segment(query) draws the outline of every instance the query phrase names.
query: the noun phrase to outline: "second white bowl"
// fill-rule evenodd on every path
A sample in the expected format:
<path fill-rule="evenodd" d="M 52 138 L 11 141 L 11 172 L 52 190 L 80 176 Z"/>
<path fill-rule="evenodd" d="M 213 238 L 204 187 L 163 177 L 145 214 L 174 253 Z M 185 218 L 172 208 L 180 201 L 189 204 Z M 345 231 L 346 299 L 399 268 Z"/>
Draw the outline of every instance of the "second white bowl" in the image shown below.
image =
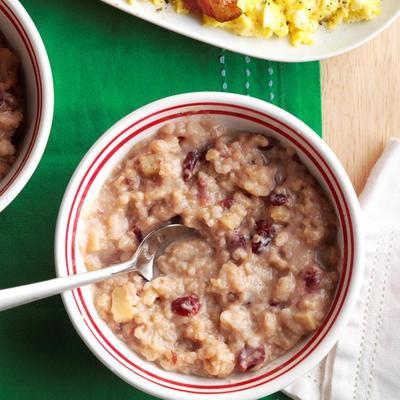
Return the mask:
<path fill-rule="evenodd" d="M 48 58 L 43 42 L 33 22 L 21 4 L 17 1 L 6 1 L 0 0 L 0 30 L 5 36 L 10 46 L 19 58 L 24 80 L 26 105 L 24 115 L 25 119 L 21 133 L 22 139 L 18 147 L 17 158 L 6 176 L 0 182 L 0 212 L 19 194 L 30 178 L 38 165 L 47 143 L 52 123 L 54 99 L 52 75 Z"/>

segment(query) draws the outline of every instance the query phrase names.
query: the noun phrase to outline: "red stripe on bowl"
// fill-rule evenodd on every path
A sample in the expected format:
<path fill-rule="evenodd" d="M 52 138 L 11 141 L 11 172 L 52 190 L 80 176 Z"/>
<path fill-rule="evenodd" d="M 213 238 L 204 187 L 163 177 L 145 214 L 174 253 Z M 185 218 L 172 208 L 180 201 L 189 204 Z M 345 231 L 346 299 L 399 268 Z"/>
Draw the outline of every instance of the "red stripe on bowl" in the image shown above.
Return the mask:
<path fill-rule="evenodd" d="M 306 155 L 318 169 L 327 184 L 336 204 L 341 224 L 344 245 L 343 260 L 343 270 L 334 301 L 324 323 L 302 349 L 289 360 L 264 374 L 245 381 L 224 385 L 193 385 L 170 380 L 156 375 L 135 364 L 113 346 L 102 332 L 94 320 L 88 309 L 80 289 L 73 292 L 74 299 L 77 306 L 82 305 L 92 325 L 91 329 L 85 320 L 85 322 L 96 339 L 109 354 L 122 365 L 138 375 L 152 382 L 171 389 L 188 392 L 186 390 L 168 386 L 142 375 L 138 371 L 142 372 L 149 376 L 162 382 L 187 388 L 202 389 L 203 391 L 189 391 L 193 393 L 220 394 L 243 390 L 244 388 L 235 390 L 212 392 L 208 389 L 219 389 L 234 388 L 257 382 L 258 383 L 245 389 L 258 386 L 277 378 L 293 368 L 312 352 L 323 339 L 334 323 L 343 305 L 350 283 L 352 272 L 354 239 L 353 234 L 353 228 L 350 213 L 343 193 L 330 167 L 317 151 L 314 146 L 288 126 L 266 114 L 244 107 L 221 103 L 193 103 L 168 108 L 149 115 L 134 123 L 115 136 L 98 154 L 85 173 L 77 188 L 70 210 L 67 223 L 65 255 L 66 259 L 67 273 L 70 274 L 68 251 L 71 255 L 73 273 L 76 273 L 75 253 L 76 230 L 81 209 L 90 187 L 101 169 L 116 151 L 133 137 L 151 127 L 167 121 L 187 115 L 208 114 L 227 115 L 252 121 L 278 133 L 289 140 Z M 279 128 L 257 118 L 236 112 L 212 109 L 184 112 L 179 113 L 160 118 L 136 130 L 115 146 L 104 158 L 92 174 L 82 193 L 75 213 L 72 231 L 72 241 L 70 250 L 68 245 L 69 230 L 75 205 L 84 182 L 90 173 L 93 167 L 108 148 L 120 137 L 130 129 L 145 120 L 164 112 L 195 105 L 200 106 L 214 105 L 246 110 L 273 121 L 289 130 L 293 136 L 305 142 L 319 159 L 318 161 L 312 153 L 298 141 Z M 334 181 L 345 209 L 344 213 L 336 190 L 330 179 Z M 118 357 L 137 370 L 134 370 L 121 361 Z M 348 247 L 348 229 L 350 234 L 350 246 Z M 339 306 L 337 307 L 340 297 L 342 297 Z M 280 371 L 279 375 L 270 376 Z M 341 291 L 346 283 L 344 293 Z M 324 166 L 331 176 L 326 173 Z M 75 297 L 77 292 L 79 298 Z M 280 370 L 287 367 L 285 371 Z M 321 161 L 324 167 L 320 166 Z M 106 343 L 104 344 L 99 337 Z"/>

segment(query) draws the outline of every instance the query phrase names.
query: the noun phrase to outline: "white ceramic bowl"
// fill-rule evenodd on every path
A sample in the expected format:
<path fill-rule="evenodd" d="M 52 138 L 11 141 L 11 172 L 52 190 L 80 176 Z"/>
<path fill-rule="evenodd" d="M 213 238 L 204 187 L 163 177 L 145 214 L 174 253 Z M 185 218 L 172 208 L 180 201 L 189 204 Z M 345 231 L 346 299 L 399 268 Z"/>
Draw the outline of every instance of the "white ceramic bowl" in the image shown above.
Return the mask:
<path fill-rule="evenodd" d="M 18 156 L 8 173 L 0 182 L 0 212 L 19 194 L 34 172 L 40 160 L 48 140 L 52 121 L 54 100 L 52 75 L 46 51 L 41 38 L 33 22 L 21 4 L 16 0 L 8 1 L 0 0 L 0 29 L 7 39 L 9 44 L 20 60 L 25 87 L 26 105 L 24 127 L 22 132 L 23 138 L 18 149 Z"/>
<path fill-rule="evenodd" d="M 276 38 L 268 39 L 261 38 L 241 37 L 224 30 L 202 26 L 199 20 L 191 16 L 177 14 L 170 5 L 161 11 L 148 0 L 136 1 L 131 4 L 126 0 L 101 0 L 104 2 L 125 12 L 175 32 L 212 45 L 247 55 L 263 59 L 286 62 L 299 62 L 320 60 L 338 55 L 353 49 L 361 45 L 374 37 L 386 28 L 400 13 L 400 0 L 382 0 L 382 14 L 372 21 L 353 24 L 343 24 L 333 31 L 327 31 L 321 27 L 315 36 L 316 42 L 313 46 L 301 46 L 297 48 L 291 46 L 287 38 L 280 39 Z"/>
<path fill-rule="evenodd" d="M 355 303 L 362 279 L 363 239 L 360 226 L 360 213 L 358 201 L 351 184 L 343 168 L 331 150 L 309 127 L 293 116 L 281 109 L 268 103 L 249 97 L 234 94 L 214 92 L 203 92 L 179 95 L 160 100 L 134 111 L 110 128 L 92 147 L 77 168 L 66 190 L 58 218 L 55 243 L 55 253 L 57 276 L 65 276 L 85 271 L 78 245 L 78 232 L 82 223 L 81 208 L 92 200 L 112 170 L 127 154 L 136 142 L 155 133 L 159 127 L 170 121 L 174 122 L 186 117 L 199 118 L 205 115 L 211 115 L 230 127 L 267 133 L 294 147 L 300 157 L 320 182 L 333 202 L 340 222 L 340 232 L 343 257 L 343 270 L 331 310 L 320 329 L 301 343 L 287 355 L 258 371 L 222 379 L 208 379 L 166 371 L 138 356 L 113 334 L 106 324 L 98 315 L 94 307 L 91 288 L 87 287 L 64 293 L 63 298 L 68 313 L 75 327 L 88 346 L 103 363 L 128 383 L 163 399 L 208 399 L 245 400 L 256 399 L 280 390 L 317 364 L 333 346 Z"/>

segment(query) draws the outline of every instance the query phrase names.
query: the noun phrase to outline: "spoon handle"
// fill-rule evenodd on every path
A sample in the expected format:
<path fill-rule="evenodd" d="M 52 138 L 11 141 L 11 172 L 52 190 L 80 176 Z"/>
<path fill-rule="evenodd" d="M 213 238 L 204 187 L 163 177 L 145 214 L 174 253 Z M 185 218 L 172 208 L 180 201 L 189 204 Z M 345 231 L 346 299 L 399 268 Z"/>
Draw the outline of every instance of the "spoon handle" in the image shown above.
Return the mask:
<path fill-rule="evenodd" d="M 57 278 L 31 284 L 0 290 L 0 311 L 1 311 L 61 293 L 65 291 L 103 280 L 111 278 L 120 273 L 126 272 L 126 270 L 135 271 L 136 258 L 123 263 L 117 264 L 110 267 L 88 272 Z"/>

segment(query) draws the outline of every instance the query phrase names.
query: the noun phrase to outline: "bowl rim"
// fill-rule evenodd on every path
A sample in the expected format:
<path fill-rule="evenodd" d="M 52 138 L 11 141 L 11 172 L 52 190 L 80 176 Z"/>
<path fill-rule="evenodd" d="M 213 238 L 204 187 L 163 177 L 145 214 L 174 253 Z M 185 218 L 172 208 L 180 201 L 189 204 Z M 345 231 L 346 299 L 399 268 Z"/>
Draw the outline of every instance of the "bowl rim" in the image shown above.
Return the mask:
<path fill-rule="evenodd" d="M 0 193 L 0 212 L 6 208 L 17 196 L 28 182 L 36 169 L 44 152 L 50 133 L 52 123 L 54 106 L 54 93 L 52 73 L 48 56 L 42 39 L 33 21 L 24 8 L 18 0 L 11 2 L 0 0 L 0 12 L 4 15 L 19 34 L 19 40 L 24 44 L 32 64 L 32 68 L 34 72 L 37 102 L 36 114 L 34 117 L 35 122 L 34 127 L 27 150 L 18 163 L 15 170 L 11 176 L 6 175 L 7 182 L 3 184 Z"/>
<path fill-rule="evenodd" d="M 246 96 L 228 93 L 214 92 L 198 92 L 178 95 L 165 98 L 151 103 L 132 112 L 115 124 L 100 137 L 85 155 L 75 171 L 68 185 L 63 198 L 58 215 L 55 239 L 55 253 L 56 271 L 58 276 L 65 276 L 66 271 L 63 259 L 65 255 L 65 242 L 64 238 L 66 227 L 67 214 L 78 180 L 82 178 L 89 164 L 98 154 L 101 147 L 115 137 L 115 133 L 123 131 L 127 126 L 147 115 L 182 104 L 198 104 L 202 103 L 241 107 L 255 111 L 260 110 L 267 115 L 274 117 L 295 129 L 298 134 L 307 138 L 317 149 L 332 169 L 338 181 L 338 186 L 344 193 L 344 198 L 348 207 L 354 236 L 354 256 L 352 264 L 352 275 L 348 279 L 348 292 L 343 295 L 343 306 L 335 320 L 327 330 L 326 334 L 310 353 L 292 369 L 274 381 L 262 383 L 257 387 L 245 388 L 238 392 L 228 392 L 227 397 L 222 394 L 215 394 L 220 399 L 255 399 L 282 389 L 317 364 L 327 353 L 335 343 L 341 330 L 348 319 L 357 299 L 361 286 L 363 271 L 364 239 L 362 233 L 360 208 L 355 192 L 345 171 L 332 151 L 314 131 L 294 116 L 273 105 L 257 99 Z M 98 343 L 86 333 L 82 320 L 82 314 L 77 312 L 71 292 L 62 294 L 63 301 L 70 319 L 81 337 L 96 356 L 110 369 L 128 383 L 156 396 L 167 399 L 187 399 L 188 393 L 161 387 L 153 383 L 138 379 L 133 379 L 133 374 L 127 374 L 122 367 L 113 362 L 108 355 L 101 350 Z M 213 398 L 213 394 L 191 394 L 195 399 Z M 229 379 L 220 381 L 227 383 Z"/>

